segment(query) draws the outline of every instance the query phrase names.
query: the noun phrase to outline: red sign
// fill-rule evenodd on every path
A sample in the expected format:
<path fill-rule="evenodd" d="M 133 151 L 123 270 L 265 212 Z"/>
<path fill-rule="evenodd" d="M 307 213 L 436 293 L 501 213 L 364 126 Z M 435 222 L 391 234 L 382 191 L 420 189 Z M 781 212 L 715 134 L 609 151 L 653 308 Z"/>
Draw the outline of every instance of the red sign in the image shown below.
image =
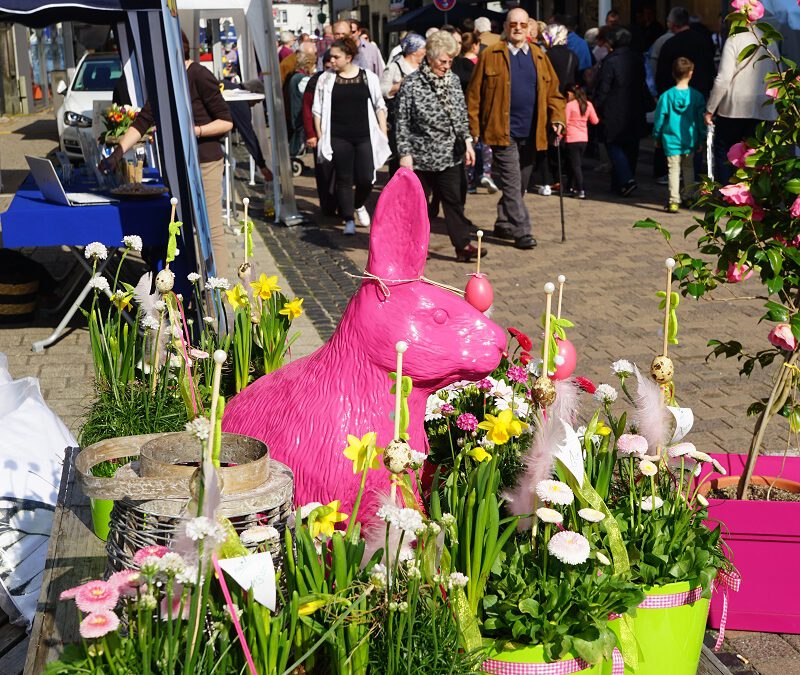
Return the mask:
<path fill-rule="evenodd" d="M 434 0 L 435 7 L 441 11 L 446 12 L 452 10 L 456 4 L 456 0 Z"/>

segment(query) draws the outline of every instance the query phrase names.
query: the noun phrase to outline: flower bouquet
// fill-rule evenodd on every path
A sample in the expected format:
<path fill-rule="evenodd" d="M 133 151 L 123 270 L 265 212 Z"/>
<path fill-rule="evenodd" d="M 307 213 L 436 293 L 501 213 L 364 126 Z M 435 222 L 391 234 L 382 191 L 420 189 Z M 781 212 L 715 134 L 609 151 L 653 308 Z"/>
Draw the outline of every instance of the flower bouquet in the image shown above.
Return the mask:
<path fill-rule="evenodd" d="M 113 104 L 103 112 L 103 120 L 106 130 L 104 137 L 104 142 L 115 141 L 125 134 L 135 120 L 141 109 L 134 106 L 130 106 Z"/>

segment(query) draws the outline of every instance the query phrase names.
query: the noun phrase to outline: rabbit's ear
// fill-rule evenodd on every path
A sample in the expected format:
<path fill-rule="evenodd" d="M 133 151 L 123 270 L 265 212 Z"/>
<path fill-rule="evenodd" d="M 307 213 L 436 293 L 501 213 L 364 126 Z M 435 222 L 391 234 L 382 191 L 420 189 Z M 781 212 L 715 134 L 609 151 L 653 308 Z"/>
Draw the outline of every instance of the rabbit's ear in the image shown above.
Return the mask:
<path fill-rule="evenodd" d="M 378 201 L 370 235 L 370 244 L 367 271 L 386 280 L 399 279 L 415 279 L 423 274 L 429 245 L 430 231 L 425 193 L 419 180 L 412 170 L 400 168 L 384 189 Z"/>

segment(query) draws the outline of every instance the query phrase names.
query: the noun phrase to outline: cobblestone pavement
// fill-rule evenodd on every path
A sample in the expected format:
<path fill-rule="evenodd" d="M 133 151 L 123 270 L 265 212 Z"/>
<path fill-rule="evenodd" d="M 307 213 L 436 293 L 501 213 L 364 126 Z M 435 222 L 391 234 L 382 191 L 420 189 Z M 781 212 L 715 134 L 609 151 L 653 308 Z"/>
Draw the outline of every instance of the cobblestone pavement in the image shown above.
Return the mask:
<path fill-rule="evenodd" d="M 578 373 L 600 382 L 613 382 L 609 362 L 624 357 L 647 367 L 660 345 L 656 291 L 663 287 L 663 259 L 673 252 L 654 232 L 631 230 L 633 221 L 650 216 L 671 226 L 675 248 L 684 247 L 679 234 L 691 221 L 690 213 L 663 217 L 661 207 L 666 189 L 648 181 L 649 167 L 643 162 L 639 170 L 642 186 L 633 199 L 623 201 L 606 195 L 607 173 L 588 171 L 589 201 L 565 200 L 567 242 L 561 244 L 558 197 L 527 196 L 539 247 L 531 252 L 518 251 L 490 236 L 496 197 L 481 193 L 468 198 L 468 216 L 488 233 L 485 241 L 490 250 L 481 267 L 492 279 L 496 300 L 492 318 L 503 326 L 514 325 L 531 334 L 544 308 L 542 285 L 562 273 L 568 276 L 563 313 L 577 324 L 570 334 L 579 354 Z M 676 366 L 677 395 L 682 404 L 693 407 L 697 418 L 691 438 L 702 450 L 744 451 L 748 445 L 752 422 L 743 413 L 753 398 L 767 395 L 769 378 L 757 371 L 750 380 L 739 378 L 735 361 L 706 360 L 708 338 L 738 339 L 751 351 L 764 347 L 767 329 L 757 324 L 762 301 L 735 298 L 728 292 L 714 301 L 697 302 L 683 298 L 679 309 L 681 344 L 669 350 Z M 358 281 L 347 274 L 358 275 L 366 263 L 368 232 L 360 227 L 356 237 L 342 237 L 339 222 L 319 216 L 311 173 L 296 180 L 299 207 L 316 218 L 318 226 L 290 228 L 269 227 L 258 217 L 264 210 L 260 193 L 241 180 L 237 181 L 238 197 L 248 194 L 261 240 L 256 241 L 255 270 L 278 274 L 282 287 L 305 300 L 306 313 L 297 324 L 302 336 L 293 349 L 294 357 L 310 352 L 331 334 Z M 86 330 L 79 319 L 63 339 L 40 355 L 30 352 L 30 343 L 47 335 L 58 320 L 41 314 L 33 327 L 0 329 L 0 351 L 8 355 L 13 376 L 39 376 L 45 399 L 75 432 L 82 413 L 91 401 L 91 363 Z M 733 673 L 800 675 L 800 642 L 797 637 L 729 631 L 721 659 Z M 26 169 L 24 154 L 44 155 L 57 145 L 51 116 L 39 115 L 0 124 L 0 153 L 5 195 L 0 195 L 0 213 L 5 209 Z M 434 219 L 426 276 L 462 288 L 472 267 L 455 263 L 442 219 Z M 57 249 L 33 251 L 34 257 L 46 263 L 58 276 L 66 269 L 70 257 Z M 779 421 L 766 439 L 769 452 L 784 451 L 788 441 Z M 744 298 L 758 294 L 758 285 L 750 282 L 731 288 Z M 377 190 L 367 206 L 373 213 Z M 231 248 L 240 251 L 240 237 Z M 229 276 L 235 277 L 231 258 Z"/>

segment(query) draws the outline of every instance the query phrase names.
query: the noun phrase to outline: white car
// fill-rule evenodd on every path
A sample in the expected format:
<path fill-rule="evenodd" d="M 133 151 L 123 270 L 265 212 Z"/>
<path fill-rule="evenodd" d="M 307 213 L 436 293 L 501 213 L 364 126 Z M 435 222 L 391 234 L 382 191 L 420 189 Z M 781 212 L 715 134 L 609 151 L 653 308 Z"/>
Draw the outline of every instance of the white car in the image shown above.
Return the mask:
<path fill-rule="evenodd" d="M 74 77 L 68 87 L 63 81 L 59 85 L 58 92 L 64 95 L 64 101 L 56 113 L 61 150 L 72 159 L 84 160 L 78 133 L 80 129 L 91 129 L 93 121 L 94 102 L 106 102 L 111 105 L 115 86 L 122 73 L 122 66 L 119 55 L 115 53 L 93 53 L 84 55 L 77 67 Z"/>

